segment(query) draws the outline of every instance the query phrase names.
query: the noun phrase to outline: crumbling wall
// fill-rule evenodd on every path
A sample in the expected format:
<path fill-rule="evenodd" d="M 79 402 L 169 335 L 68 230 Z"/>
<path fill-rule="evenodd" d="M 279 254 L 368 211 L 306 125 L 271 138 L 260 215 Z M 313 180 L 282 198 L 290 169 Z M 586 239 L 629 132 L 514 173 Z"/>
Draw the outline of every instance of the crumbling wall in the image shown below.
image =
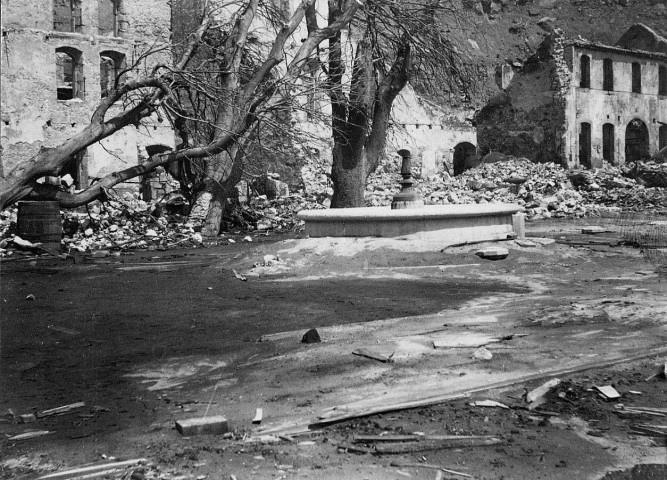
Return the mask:
<path fill-rule="evenodd" d="M 1 99 L 2 115 L 0 126 L 2 153 L 0 160 L 0 176 L 20 163 L 30 160 L 40 149 L 56 146 L 84 128 L 102 97 L 100 77 L 100 52 L 110 51 L 125 55 L 129 64 L 137 45 L 152 43 L 156 37 L 118 38 L 97 35 L 98 6 L 96 1 L 82 1 L 83 33 L 53 31 L 53 10 L 51 1 L 19 0 L 2 3 L 3 26 L 2 39 Z M 157 144 L 174 145 L 174 137 L 171 128 L 154 120 L 147 128 L 127 128 L 121 133 L 104 140 L 102 145 L 91 146 L 85 156 L 89 178 L 100 177 L 112 171 L 127 168 L 138 163 L 137 150 L 142 145 Z M 74 49 L 80 59 L 81 85 L 82 91 L 78 98 L 58 100 L 57 90 L 56 49 Z M 169 12 L 169 0 L 141 0 L 133 3 L 137 9 L 141 5 L 155 16 L 151 21 L 144 19 L 159 33 L 169 30 L 169 19 L 164 20 L 165 12 Z M 143 67 L 148 69 L 157 62 L 168 63 L 171 57 L 165 53 L 153 58 Z M 146 25 L 133 28 L 135 33 L 145 32 L 149 29 Z M 119 113 L 121 106 L 111 108 L 107 116 Z M 141 75 L 143 70 L 129 73 L 128 78 Z"/>
<path fill-rule="evenodd" d="M 537 51 L 514 76 L 507 89 L 492 99 L 475 117 L 479 152 L 483 155 L 490 152 L 500 152 L 507 155 L 522 157 L 538 162 L 548 162 L 563 163 L 562 145 L 565 128 L 565 94 L 567 87 L 564 83 L 563 69 L 566 69 L 562 39 L 556 35 L 546 39 L 540 46 Z"/>

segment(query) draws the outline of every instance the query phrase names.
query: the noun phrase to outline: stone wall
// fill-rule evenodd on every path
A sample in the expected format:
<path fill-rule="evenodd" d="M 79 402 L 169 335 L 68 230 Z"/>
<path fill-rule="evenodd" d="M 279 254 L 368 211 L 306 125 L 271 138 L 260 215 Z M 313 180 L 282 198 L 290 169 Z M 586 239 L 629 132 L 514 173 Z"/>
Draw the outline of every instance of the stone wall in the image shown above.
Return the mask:
<path fill-rule="evenodd" d="M 100 77 L 100 53 L 110 51 L 125 56 L 126 64 L 131 64 L 138 54 L 156 42 L 168 39 L 170 24 L 170 11 L 169 0 L 122 1 L 118 10 L 118 36 L 107 34 L 99 35 L 98 1 L 81 1 L 81 32 L 57 32 L 53 30 L 54 22 L 52 0 L 15 0 L 2 3 L 2 55 L 1 92 L 2 116 L 0 126 L 2 145 L 2 157 L 0 161 L 0 175 L 34 156 L 41 148 L 56 146 L 84 128 L 102 97 Z M 90 179 L 138 164 L 138 153 L 145 145 L 160 144 L 173 147 L 174 137 L 171 128 L 152 119 L 145 127 L 129 127 L 89 148 L 83 158 L 87 175 Z M 72 99 L 58 99 L 57 78 L 62 82 L 63 76 L 57 73 L 56 48 L 77 54 L 81 74 L 76 76 L 77 94 Z M 140 76 L 157 62 L 171 62 L 170 54 L 153 55 L 127 76 Z M 111 116 L 121 111 L 119 106 L 111 109 L 106 116 Z"/>
<path fill-rule="evenodd" d="M 545 40 L 534 55 L 527 60 L 522 68 L 515 73 L 506 90 L 492 99 L 475 117 L 479 153 L 483 156 L 491 151 L 519 157 L 525 157 L 537 162 L 563 163 L 562 145 L 565 126 L 564 96 L 561 91 L 562 79 L 559 73 L 562 68 L 562 46 L 556 36 Z"/>

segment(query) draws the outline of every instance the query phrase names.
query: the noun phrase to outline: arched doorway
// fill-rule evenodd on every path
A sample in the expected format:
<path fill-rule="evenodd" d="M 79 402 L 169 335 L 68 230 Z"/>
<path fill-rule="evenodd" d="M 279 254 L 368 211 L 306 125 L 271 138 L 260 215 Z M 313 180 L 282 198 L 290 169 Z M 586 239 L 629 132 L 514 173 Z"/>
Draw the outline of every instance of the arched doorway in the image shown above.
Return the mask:
<path fill-rule="evenodd" d="M 453 163 L 454 175 L 459 175 L 466 170 L 475 166 L 475 161 L 477 154 L 476 147 L 472 144 L 468 142 L 463 142 L 456 145 L 454 149 Z"/>
<path fill-rule="evenodd" d="M 625 149 L 626 163 L 633 162 L 646 158 L 650 158 L 649 147 L 649 133 L 646 125 L 641 119 L 634 119 L 626 126 L 625 141 Z"/>

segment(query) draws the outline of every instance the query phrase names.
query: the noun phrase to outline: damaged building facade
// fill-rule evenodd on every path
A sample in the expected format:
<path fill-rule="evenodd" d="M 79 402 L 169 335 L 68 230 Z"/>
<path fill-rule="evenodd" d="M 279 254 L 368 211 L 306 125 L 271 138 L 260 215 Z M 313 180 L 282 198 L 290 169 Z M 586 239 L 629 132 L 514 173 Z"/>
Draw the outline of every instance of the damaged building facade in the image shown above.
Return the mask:
<path fill-rule="evenodd" d="M 652 156 L 667 145 L 667 40 L 646 26 L 638 24 L 630 28 L 614 46 L 582 41 L 566 41 L 558 30 L 544 41 L 536 53 L 514 72 L 503 71 L 500 80 L 503 91 L 492 99 L 476 116 L 480 153 L 498 152 L 519 157 L 525 157 L 537 162 L 554 162 L 570 168 L 599 168 L 606 162 L 619 165 Z"/>
<path fill-rule="evenodd" d="M 1 174 L 30 159 L 41 149 L 56 146 L 84 128 L 89 122 L 95 108 L 115 84 L 117 78 L 122 82 L 150 71 L 156 63 L 170 63 L 170 51 L 160 48 L 170 40 L 171 9 L 169 0 L 15 0 L 2 3 L 2 92 L 1 96 L 2 112 L 1 131 L 2 143 Z M 83 154 L 72 160 L 61 176 L 70 175 L 75 188 L 86 188 L 94 179 L 140 163 L 147 155 L 146 148 L 174 148 L 174 135 L 170 125 L 150 118 L 146 124 L 133 128 L 127 128 L 89 148 Z M 107 116 L 119 114 L 122 104 L 111 108 Z M 152 50 L 156 52 L 144 57 L 145 53 Z"/>

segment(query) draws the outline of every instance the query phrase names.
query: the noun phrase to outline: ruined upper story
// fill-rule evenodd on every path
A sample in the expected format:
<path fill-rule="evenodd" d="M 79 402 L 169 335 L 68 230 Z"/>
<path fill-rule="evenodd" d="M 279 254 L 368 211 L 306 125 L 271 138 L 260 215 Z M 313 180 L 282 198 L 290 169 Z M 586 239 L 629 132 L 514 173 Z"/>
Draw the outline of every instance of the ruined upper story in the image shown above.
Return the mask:
<path fill-rule="evenodd" d="M 2 3 L 2 31 L 32 30 L 72 34 L 72 39 L 79 35 L 89 37 L 110 37 L 132 41 L 156 40 L 166 42 L 170 40 L 171 9 L 169 0 L 9 0 Z"/>

